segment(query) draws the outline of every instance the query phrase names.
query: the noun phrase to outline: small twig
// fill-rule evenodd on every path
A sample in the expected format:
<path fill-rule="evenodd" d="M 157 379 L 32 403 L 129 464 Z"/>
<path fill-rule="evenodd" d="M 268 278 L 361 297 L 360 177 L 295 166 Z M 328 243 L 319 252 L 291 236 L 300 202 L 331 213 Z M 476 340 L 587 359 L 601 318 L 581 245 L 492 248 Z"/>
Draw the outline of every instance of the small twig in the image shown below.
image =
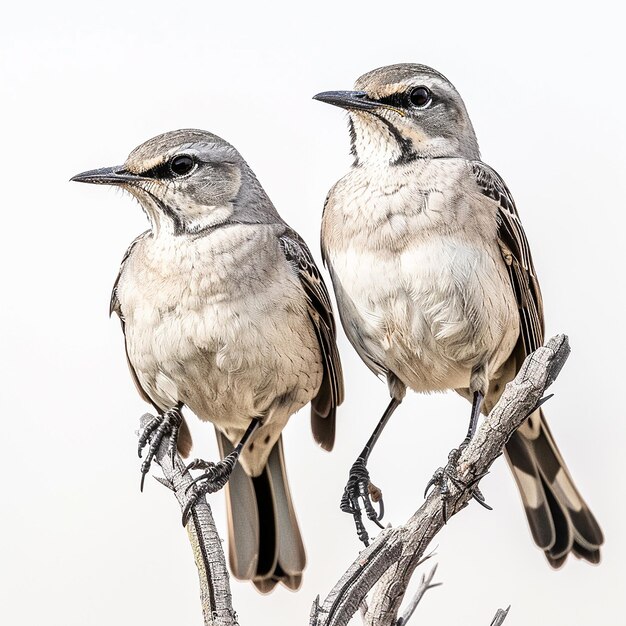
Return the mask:
<path fill-rule="evenodd" d="M 186 528 L 192 548 L 200 580 L 200 594 L 205 626 L 237 626 L 237 618 L 232 606 L 232 600 L 229 577 L 221 541 L 209 506 L 205 499 L 201 499 L 194 508 Z M 168 439 L 164 438 L 157 452 L 156 459 L 162 470 L 165 478 L 155 477 L 157 481 L 173 491 L 183 510 L 189 495 L 188 488 L 192 482 L 192 478 L 179 454 L 175 452 L 173 464 L 168 449 Z M 149 413 L 141 417 L 140 425 L 142 429 L 152 417 Z"/>
<path fill-rule="evenodd" d="M 510 608 L 510 604 L 505 610 L 499 608 L 490 625 L 491 626 L 501 626 L 505 620 L 508 614 L 511 607 Z"/>
<path fill-rule="evenodd" d="M 444 583 L 432 583 L 432 580 L 437 570 L 438 564 L 435 564 L 427 575 L 423 574 L 422 575 L 419 587 L 408 604 L 402 616 L 399 617 L 396 623 L 396 626 L 403 626 L 408 622 L 415 611 L 420 601 L 428 590 L 442 585 Z"/>

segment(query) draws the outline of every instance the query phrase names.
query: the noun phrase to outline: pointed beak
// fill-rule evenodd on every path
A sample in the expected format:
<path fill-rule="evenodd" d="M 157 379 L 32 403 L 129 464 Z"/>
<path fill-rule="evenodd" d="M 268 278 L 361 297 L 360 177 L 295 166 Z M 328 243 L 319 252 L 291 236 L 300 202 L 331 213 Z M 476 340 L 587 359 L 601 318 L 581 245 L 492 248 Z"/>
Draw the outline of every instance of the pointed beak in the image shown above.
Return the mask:
<path fill-rule="evenodd" d="M 367 93 L 362 91 L 329 91 L 320 93 L 314 96 L 313 99 L 346 109 L 361 110 L 371 110 L 381 107 L 380 103 L 370 99 Z"/>
<path fill-rule="evenodd" d="M 124 169 L 123 165 L 114 167 L 109 167 L 86 171 L 72 177 L 70 181 L 95 184 L 103 184 L 116 185 L 133 183 L 137 183 L 142 178 Z"/>

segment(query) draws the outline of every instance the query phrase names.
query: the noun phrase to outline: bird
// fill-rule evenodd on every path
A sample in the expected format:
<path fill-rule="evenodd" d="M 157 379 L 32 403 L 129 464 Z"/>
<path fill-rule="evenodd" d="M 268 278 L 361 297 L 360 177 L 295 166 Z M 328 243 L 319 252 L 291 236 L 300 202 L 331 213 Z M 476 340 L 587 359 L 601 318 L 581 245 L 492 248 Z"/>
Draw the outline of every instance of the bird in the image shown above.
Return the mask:
<path fill-rule="evenodd" d="M 249 165 L 230 143 L 204 130 L 181 129 L 159 135 L 134 148 L 123 165 L 87 171 L 72 177 L 73 181 L 117 186 L 135 196 L 148 219 L 150 228 L 133 241 L 124 256 L 112 292 L 110 309 L 121 321 L 129 370 L 141 397 L 158 412 L 140 436 L 139 455 L 146 445 L 149 451 L 142 464 L 142 483 L 160 443 L 166 437 L 172 454 L 176 448 L 186 458 L 191 451 L 191 435 L 181 412 L 185 406 L 201 420 L 214 424 L 222 460 L 217 463 L 195 460 L 188 467 L 207 471 L 194 481 L 195 487 L 182 517 L 185 525 L 197 499 L 226 485 L 230 567 L 235 577 L 250 581 L 264 594 L 280 583 L 293 590 L 300 587 L 306 557 L 286 475 L 281 433 L 291 415 L 311 402 L 311 427 L 315 441 L 325 450 L 333 450 L 336 410 L 343 400 L 343 378 L 332 308 L 327 288 L 304 240 L 280 216 Z"/>
<path fill-rule="evenodd" d="M 367 545 L 368 537 L 361 519 L 361 508 L 380 526 L 381 510 L 377 514 L 372 503 L 382 496 L 370 479 L 366 464 L 376 441 L 408 389 L 423 393 L 454 390 L 472 402 L 470 425 L 461 450 L 473 436 L 480 413 L 489 413 L 528 355 L 544 344 L 544 315 L 541 293 L 529 246 L 512 196 L 501 176 L 481 159 L 477 138 L 464 102 L 452 83 L 438 71 L 422 64 L 402 63 L 379 68 L 358 77 L 353 91 L 330 91 L 317 94 L 313 99 L 346 109 L 353 162 L 349 171 L 331 188 L 324 205 L 321 234 L 323 260 L 329 269 L 342 325 L 351 344 L 369 369 L 386 380 L 392 401 L 351 469 L 341 508 L 354 516 L 359 536 Z M 561 567 L 569 554 L 598 564 L 603 533 L 575 484 L 550 431 L 543 410 L 537 407 L 506 444 L 505 455 L 518 487 L 533 538 L 553 568 Z M 475 499 L 486 504 L 478 491 Z"/>

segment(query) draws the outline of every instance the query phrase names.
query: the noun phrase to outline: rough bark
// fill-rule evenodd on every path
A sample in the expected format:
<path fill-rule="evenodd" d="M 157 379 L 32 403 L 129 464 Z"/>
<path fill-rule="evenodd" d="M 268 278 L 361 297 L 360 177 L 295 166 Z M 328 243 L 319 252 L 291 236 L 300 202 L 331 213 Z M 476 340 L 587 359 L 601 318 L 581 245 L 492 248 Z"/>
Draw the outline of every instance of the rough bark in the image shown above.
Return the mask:
<path fill-rule="evenodd" d="M 210 507 L 203 497 L 194 508 L 186 528 L 198 570 L 200 585 L 200 596 L 205 626 L 235 626 L 237 622 L 236 614 L 233 609 L 229 575 L 226 564 L 222 543 L 217 531 Z M 179 454 L 175 452 L 173 465 L 168 450 L 168 439 L 164 438 L 157 452 L 156 459 L 162 470 L 165 478 L 156 479 L 173 491 L 182 509 L 187 501 L 192 478 Z M 149 413 L 141 417 L 141 428 L 143 428 L 152 417 Z"/>

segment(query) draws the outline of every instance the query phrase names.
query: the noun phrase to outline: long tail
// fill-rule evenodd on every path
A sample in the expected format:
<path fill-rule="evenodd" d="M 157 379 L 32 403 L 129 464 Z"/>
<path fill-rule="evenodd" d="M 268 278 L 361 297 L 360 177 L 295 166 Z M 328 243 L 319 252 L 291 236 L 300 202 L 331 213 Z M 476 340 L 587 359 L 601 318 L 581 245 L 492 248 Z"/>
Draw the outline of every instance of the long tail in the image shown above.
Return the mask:
<path fill-rule="evenodd" d="M 292 501 L 286 474 L 281 436 L 270 453 L 267 465 L 258 477 L 249 477 L 240 465 L 236 465 L 226 487 L 229 545 L 229 560 L 232 573 L 238 579 L 251 580 L 261 593 L 268 593 L 280 582 L 290 589 L 297 590 L 300 586 L 306 562 L 305 552 Z M 216 431 L 222 458 L 234 448 L 225 436 Z"/>
<path fill-rule="evenodd" d="M 542 411 L 538 410 L 514 433 L 506 446 L 506 456 L 518 486 L 534 540 L 544 552 L 551 566 L 557 569 L 564 563 L 569 553 L 593 563 L 600 562 L 600 547 L 603 542 L 603 534 L 596 520 L 578 491 L 551 434 Z"/>

